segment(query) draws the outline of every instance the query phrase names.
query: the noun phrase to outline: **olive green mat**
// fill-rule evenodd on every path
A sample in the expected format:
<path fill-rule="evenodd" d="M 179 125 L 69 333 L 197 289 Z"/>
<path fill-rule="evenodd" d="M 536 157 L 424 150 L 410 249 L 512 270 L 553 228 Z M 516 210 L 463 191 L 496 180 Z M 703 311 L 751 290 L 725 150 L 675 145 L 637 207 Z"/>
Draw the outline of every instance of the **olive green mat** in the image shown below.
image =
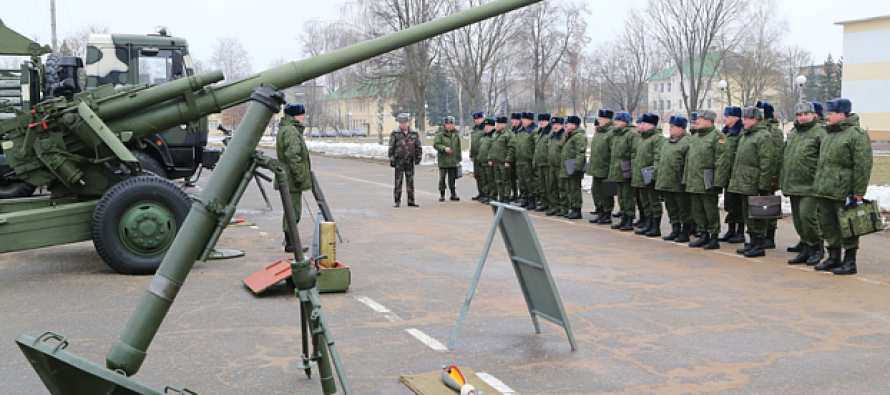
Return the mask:
<path fill-rule="evenodd" d="M 460 393 L 445 385 L 442 380 L 441 370 L 437 370 L 432 372 L 410 375 L 401 375 L 399 380 L 407 386 L 418 395 L 454 395 Z M 475 387 L 485 395 L 495 395 L 502 394 L 476 376 L 475 372 L 471 369 L 466 367 L 459 367 L 467 382 Z"/>

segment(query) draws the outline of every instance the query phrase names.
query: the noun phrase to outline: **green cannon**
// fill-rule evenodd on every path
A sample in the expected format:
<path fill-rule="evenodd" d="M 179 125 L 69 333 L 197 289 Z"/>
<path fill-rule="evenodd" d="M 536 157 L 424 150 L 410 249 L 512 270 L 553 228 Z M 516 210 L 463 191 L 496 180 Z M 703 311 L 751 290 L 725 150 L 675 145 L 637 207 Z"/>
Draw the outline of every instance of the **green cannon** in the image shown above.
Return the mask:
<path fill-rule="evenodd" d="M 139 91 L 116 92 L 113 88 L 79 94 L 72 101 L 57 100 L 43 103 L 31 113 L 0 123 L 4 146 L 17 177 L 23 180 L 53 179 L 62 192 L 90 191 L 102 201 L 114 193 L 122 194 L 123 184 L 145 187 L 144 200 L 117 209 L 137 218 L 139 231 L 147 234 L 158 222 L 165 206 L 151 199 L 160 193 L 165 180 L 143 175 L 137 164 L 117 149 L 120 141 L 165 129 L 244 102 L 252 101 L 242 122 L 203 191 L 196 196 L 170 247 L 123 333 L 107 354 L 105 368 L 64 350 L 68 343 L 64 337 L 50 332 L 36 338 L 20 334 L 16 342 L 52 394 L 154 394 L 159 393 L 132 380 L 147 356 L 147 350 L 195 262 L 208 254 L 233 212 L 262 155 L 256 148 L 266 124 L 283 103 L 283 95 L 274 87 L 289 87 L 372 57 L 535 3 L 541 0 L 499 0 L 401 31 L 312 58 L 291 63 L 223 85 L 208 87 L 207 83 L 221 77 L 218 72 L 201 75 L 176 85 L 168 84 Z M 90 185 L 101 181 L 118 182 L 99 195 L 100 187 Z M 83 166 L 62 170 L 66 160 Z M 143 206 L 154 212 L 133 213 L 128 211 Z M 295 253 L 298 261 L 305 261 L 301 254 Z"/>

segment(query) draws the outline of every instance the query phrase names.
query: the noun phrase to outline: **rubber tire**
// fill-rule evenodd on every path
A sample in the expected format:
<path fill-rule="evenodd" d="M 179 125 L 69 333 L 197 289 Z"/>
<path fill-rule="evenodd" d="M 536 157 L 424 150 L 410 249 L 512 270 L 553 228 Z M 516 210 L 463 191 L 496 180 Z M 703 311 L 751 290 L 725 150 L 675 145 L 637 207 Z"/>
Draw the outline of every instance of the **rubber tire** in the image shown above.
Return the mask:
<path fill-rule="evenodd" d="M 139 162 L 142 168 L 152 173 L 158 177 L 164 178 L 168 178 L 166 169 L 154 158 L 144 151 L 135 150 L 131 151 L 133 155 Z"/>
<path fill-rule="evenodd" d="M 24 182 L 14 182 L 16 183 L 0 184 L 0 199 L 5 199 L 29 197 L 33 194 L 37 187 L 28 183 Z"/>
<path fill-rule="evenodd" d="M 119 224 L 125 211 L 134 204 L 148 200 L 164 205 L 171 213 L 175 219 L 177 231 L 181 229 L 191 207 L 191 201 L 186 193 L 171 181 L 153 176 L 138 176 L 119 182 L 103 194 L 93 213 L 92 228 L 92 236 L 95 248 L 103 260 L 115 271 L 122 274 L 139 275 L 156 273 L 166 253 L 166 249 L 148 257 L 136 254 L 128 250 L 121 240 L 119 233 Z"/>

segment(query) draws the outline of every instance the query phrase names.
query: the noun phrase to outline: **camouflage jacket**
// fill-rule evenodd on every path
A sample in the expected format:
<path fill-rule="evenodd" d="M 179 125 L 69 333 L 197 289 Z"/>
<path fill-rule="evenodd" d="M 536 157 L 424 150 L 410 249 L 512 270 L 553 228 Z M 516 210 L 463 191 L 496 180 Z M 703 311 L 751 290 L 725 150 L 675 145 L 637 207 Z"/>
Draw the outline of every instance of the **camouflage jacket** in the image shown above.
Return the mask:
<path fill-rule="evenodd" d="M 437 160 L 439 168 L 455 168 L 462 158 L 461 141 L 459 134 L 456 129 L 448 132 L 443 125 L 436 133 L 433 147 L 437 150 Z M 446 153 L 445 148 L 451 148 L 452 152 L 450 153 Z"/>
<path fill-rule="evenodd" d="M 729 192 L 747 196 L 756 196 L 761 191 L 771 191 L 771 184 L 774 172 L 772 165 L 774 161 L 773 154 L 775 150 L 773 139 L 769 131 L 771 127 L 766 123 L 761 121 L 741 133 L 745 133 L 740 140 L 732 170 L 728 190 Z"/>
<path fill-rule="evenodd" d="M 396 161 L 397 164 L 404 164 L 412 166 L 422 158 L 422 143 L 417 131 L 413 128 L 409 128 L 408 134 L 404 132 L 398 127 L 391 132 L 388 154 L 389 159 Z"/>
<path fill-rule="evenodd" d="M 722 131 L 726 140 L 727 156 L 727 161 L 729 164 L 729 172 L 728 177 L 731 177 L 732 166 L 734 163 L 739 141 L 740 141 L 743 134 L 743 125 L 741 120 L 738 120 L 736 124 L 731 127 L 725 125 Z M 733 128 L 737 128 L 740 132 L 732 133 Z"/>
<path fill-rule="evenodd" d="M 611 155 L 608 179 L 614 182 L 630 182 L 630 179 L 624 179 L 621 167 L 621 162 L 631 162 L 633 152 L 637 137 L 636 126 L 629 124 L 622 128 L 613 130 L 613 134 L 611 140 L 611 146 L 610 151 Z"/>
<path fill-rule="evenodd" d="M 614 123 L 610 122 L 605 125 L 597 126 L 590 145 L 590 162 L 588 166 L 587 174 L 597 178 L 608 178 L 611 159 L 611 144 L 614 127 Z"/>
<path fill-rule="evenodd" d="M 700 194 L 717 194 L 716 188 L 707 191 L 704 174 L 705 170 L 714 170 L 713 187 L 725 188 L 729 181 L 729 175 L 732 164 L 729 160 L 730 156 L 725 137 L 722 133 L 712 126 L 710 127 L 697 129 L 695 135 L 691 139 L 689 149 L 687 154 L 684 175 L 684 182 L 686 186 L 686 192 Z"/>
<path fill-rule="evenodd" d="M 655 156 L 653 177 L 656 181 L 655 186 L 657 190 L 673 192 L 684 192 L 685 188 L 681 185 L 681 181 L 678 177 L 678 171 L 681 166 L 685 166 L 686 159 L 692 137 L 685 132 L 675 138 L 673 137 L 667 139 Z"/>
<path fill-rule="evenodd" d="M 494 132 L 490 150 L 490 161 L 498 163 L 515 163 L 516 151 L 516 142 L 515 133 L 508 128 L 505 128 Z"/>
<path fill-rule="evenodd" d="M 784 149 L 785 142 L 784 133 L 781 128 L 781 126 L 776 118 L 770 118 L 763 121 L 769 126 L 769 131 L 771 135 L 773 144 L 774 152 L 772 168 L 773 172 L 773 181 L 776 181 L 777 186 L 769 190 L 773 191 L 778 190 L 778 181 L 782 170 Z"/>
<path fill-rule="evenodd" d="M 812 196 L 817 165 L 820 153 L 820 147 L 826 136 L 826 131 L 817 119 L 801 124 L 796 121 L 794 129 L 788 134 L 784 150 L 782 172 L 779 182 L 779 186 L 785 196 Z"/>
<path fill-rule="evenodd" d="M 536 124 L 532 123 L 527 127 L 520 127 L 516 135 L 516 163 L 519 165 L 531 165 L 533 158 L 537 134 L 533 132 L 537 129 Z"/>
<path fill-rule="evenodd" d="M 480 140 L 484 132 L 484 127 L 481 125 L 475 125 L 471 133 L 470 158 L 474 160 L 476 159 L 478 154 L 481 141 Z"/>
<path fill-rule="evenodd" d="M 535 144 L 532 165 L 536 167 L 549 167 L 548 152 L 548 147 L 549 137 L 552 130 L 551 124 L 543 128 L 538 127 L 535 131 Z"/>
<path fill-rule="evenodd" d="M 490 133 L 484 133 L 480 136 L 479 143 L 479 150 L 475 162 L 483 166 L 488 166 L 488 163 L 491 159 L 490 150 L 492 145 L 494 130 Z"/>
<path fill-rule="evenodd" d="M 859 116 L 852 113 L 846 120 L 827 126 L 827 134 L 821 147 L 814 183 L 815 187 L 814 196 L 834 200 L 843 200 L 850 194 L 865 196 L 873 165 L 873 160 L 870 137 L 859 125 Z M 828 215 L 827 212 L 819 215 Z"/>
<path fill-rule="evenodd" d="M 562 148 L 566 141 L 565 136 L 566 132 L 564 128 L 558 132 L 552 131 L 548 139 L 548 160 L 549 166 L 554 167 L 551 171 L 559 169 L 557 166 L 565 167 L 561 160 L 562 156 Z"/>
<path fill-rule="evenodd" d="M 565 164 L 567 160 L 575 159 L 574 172 L 572 177 L 583 177 L 583 169 L 586 159 L 587 143 L 586 132 L 583 128 L 579 127 L 574 130 L 565 134 L 565 142 L 562 147 L 561 156 L 561 162 L 559 174 L 560 179 L 569 177 Z"/>
<path fill-rule="evenodd" d="M 632 176 L 631 185 L 635 187 L 645 187 L 642 174 L 642 168 L 650 166 L 654 166 L 655 157 L 657 152 L 659 151 L 666 140 L 663 136 L 661 128 L 657 127 L 647 131 L 639 132 L 637 143 L 632 160 Z"/>
<path fill-rule="evenodd" d="M 311 173 L 311 164 L 308 151 L 303 137 L 304 127 L 300 122 L 291 117 L 283 117 L 280 123 L 279 131 L 276 137 L 276 151 L 278 159 L 282 164 L 287 175 L 289 188 L 293 192 L 299 192 L 313 188 Z"/>

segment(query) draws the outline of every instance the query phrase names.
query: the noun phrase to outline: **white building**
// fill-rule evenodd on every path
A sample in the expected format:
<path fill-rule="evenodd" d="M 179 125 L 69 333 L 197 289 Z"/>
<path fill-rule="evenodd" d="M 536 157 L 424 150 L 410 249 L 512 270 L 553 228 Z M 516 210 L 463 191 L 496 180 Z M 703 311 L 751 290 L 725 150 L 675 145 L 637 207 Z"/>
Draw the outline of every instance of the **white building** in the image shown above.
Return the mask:
<path fill-rule="evenodd" d="M 890 19 L 890 15 L 856 20 L 837 22 L 844 27 L 844 37 L 842 87 L 842 96 L 851 100 L 853 104 L 853 112 L 859 114 L 861 126 L 867 130 L 873 140 L 890 140 L 890 78 Z"/>

